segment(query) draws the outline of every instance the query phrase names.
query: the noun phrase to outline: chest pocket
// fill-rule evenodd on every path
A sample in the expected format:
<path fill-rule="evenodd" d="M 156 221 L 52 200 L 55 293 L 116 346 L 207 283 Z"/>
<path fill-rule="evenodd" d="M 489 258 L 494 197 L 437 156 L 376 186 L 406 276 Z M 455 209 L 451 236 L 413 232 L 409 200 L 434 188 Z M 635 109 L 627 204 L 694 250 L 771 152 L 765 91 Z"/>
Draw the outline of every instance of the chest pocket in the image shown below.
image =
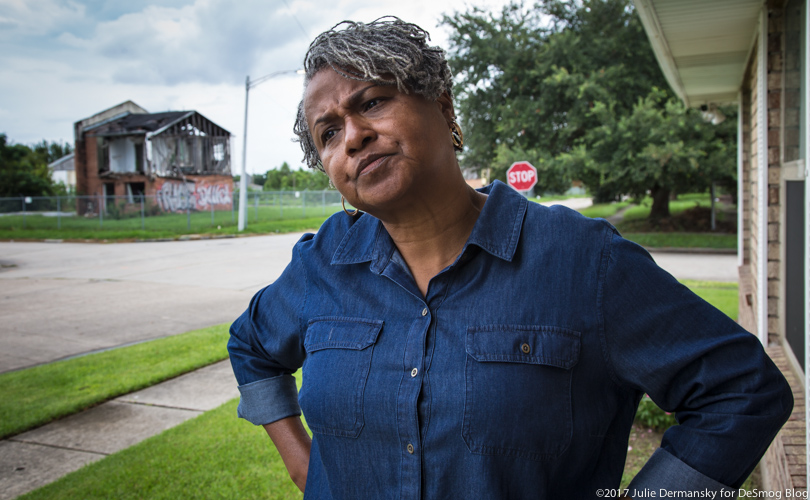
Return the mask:
<path fill-rule="evenodd" d="M 537 326 L 491 325 L 468 328 L 466 335 L 466 394 L 462 435 L 470 451 L 477 454 L 514 456 L 539 461 L 552 459 L 562 454 L 570 444 L 572 436 L 571 380 L 573 368 L 579 359 L 580 345 L 580 333 L 556 327 Z"/>
<path fill-rule="evenodd" d="M 346 437 L 358 437 L 363 427 L 363 397 L 372 357 L 373 350 L 384 321 L 354 318 L 332 317 L 311 319 L 306 332 L 304 344 L 307 354 L 302 370 L 303 382 L 298 398 L 308 425 L 313 432 Z"/>

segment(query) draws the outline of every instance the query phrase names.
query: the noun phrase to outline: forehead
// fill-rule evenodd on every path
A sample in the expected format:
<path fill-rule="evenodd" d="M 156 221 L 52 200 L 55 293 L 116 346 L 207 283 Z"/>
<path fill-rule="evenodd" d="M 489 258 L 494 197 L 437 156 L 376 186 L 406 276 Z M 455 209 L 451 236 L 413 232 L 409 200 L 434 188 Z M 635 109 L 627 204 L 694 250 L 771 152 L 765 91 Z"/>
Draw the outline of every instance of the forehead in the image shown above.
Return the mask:
<path fill-rule="evenodd" d="M 308 125 L 312 128 L 313 122 L 323 115 L 339 108 L 350 104 L 349 98 L 366 88 L 379 85 L 370 81 L 363 81 L 347 78 L 339 74 L 331 68 L 327 67 L 318 71 L 308 82 L 304 91 L 303 108 Z"/>
<path fill-rule="evenodd" d="M 304 104 L 305 110 L 314 106 L 325 104 L 327 102 L 337 102 L 337 92 L 345 91 L 349 87 L 357 86 L 352 84 L 367 84 L 367 82 L 360 82 L 355 80 L 351 80 L 340 75 L 331 68 L 327 67 L 318 71 L 308 82 L 304 90 Z M 321 103 L 324 98 L 326 102 Z"/>

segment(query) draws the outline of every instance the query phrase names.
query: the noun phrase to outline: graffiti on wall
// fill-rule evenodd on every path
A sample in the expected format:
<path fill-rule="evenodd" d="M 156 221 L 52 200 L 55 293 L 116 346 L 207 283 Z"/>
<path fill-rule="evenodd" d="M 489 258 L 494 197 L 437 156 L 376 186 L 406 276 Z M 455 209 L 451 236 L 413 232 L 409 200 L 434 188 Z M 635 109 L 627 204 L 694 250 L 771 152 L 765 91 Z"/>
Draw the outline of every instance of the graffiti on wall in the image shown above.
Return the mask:
<path fill-rule="evenodd" d="M 210 210 L 212 207 L 219 210 L 230 209 L 232 205 L 232 181 L 212 182 L 203 181 L 197 182 L 166 181 L 156 189 L 156 193 L 159 206 L 163 211 L 174 212 L 190 210 L 197 211 Z"/>

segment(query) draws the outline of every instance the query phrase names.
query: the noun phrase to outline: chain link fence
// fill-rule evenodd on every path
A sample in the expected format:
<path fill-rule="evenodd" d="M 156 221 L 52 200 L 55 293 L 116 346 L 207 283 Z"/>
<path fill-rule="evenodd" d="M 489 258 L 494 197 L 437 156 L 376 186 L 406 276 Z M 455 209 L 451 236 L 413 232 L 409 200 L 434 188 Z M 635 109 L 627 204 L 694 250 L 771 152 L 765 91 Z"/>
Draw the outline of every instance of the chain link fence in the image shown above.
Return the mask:
<path fill-rule="evenodd" d="M 47 197 L 0 198 L 0 230 L 52 230 L 58 239 L 58 231 L 76 230 L 93 231 L 156 231 L 182 234 L 235 228 L 238 220 L 239 194 L 238 190 L 232 193 L 230 200 L 217 200 L 217 204 L 207 202 L 188 195 L 175 196 L 170 200 L 160 196 L 149 196 L 137 194 L 128 196 L 84 196 L 70 195 Z M 340 194 L 333 190 L 318 191 L 273 191 L 251 192 L 247 193 L 246 216 L 247 226 L 258 226 L 275 221 L 326 217 L 342 209 Z"/>

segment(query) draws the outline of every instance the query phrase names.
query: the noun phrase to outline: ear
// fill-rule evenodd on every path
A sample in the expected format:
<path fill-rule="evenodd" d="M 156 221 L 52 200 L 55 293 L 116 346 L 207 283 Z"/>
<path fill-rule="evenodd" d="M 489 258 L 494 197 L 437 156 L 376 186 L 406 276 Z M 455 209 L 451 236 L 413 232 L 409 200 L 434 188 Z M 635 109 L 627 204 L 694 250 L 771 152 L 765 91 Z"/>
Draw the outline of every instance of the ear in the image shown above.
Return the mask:
<path fill-rule="evenodd" d="M 437 98 L 436 102 L 439 106 L 442 114 L 447 122 L 448 128 L 456 119 L 453 102 L 448 92 L 444 92 Z"/>

